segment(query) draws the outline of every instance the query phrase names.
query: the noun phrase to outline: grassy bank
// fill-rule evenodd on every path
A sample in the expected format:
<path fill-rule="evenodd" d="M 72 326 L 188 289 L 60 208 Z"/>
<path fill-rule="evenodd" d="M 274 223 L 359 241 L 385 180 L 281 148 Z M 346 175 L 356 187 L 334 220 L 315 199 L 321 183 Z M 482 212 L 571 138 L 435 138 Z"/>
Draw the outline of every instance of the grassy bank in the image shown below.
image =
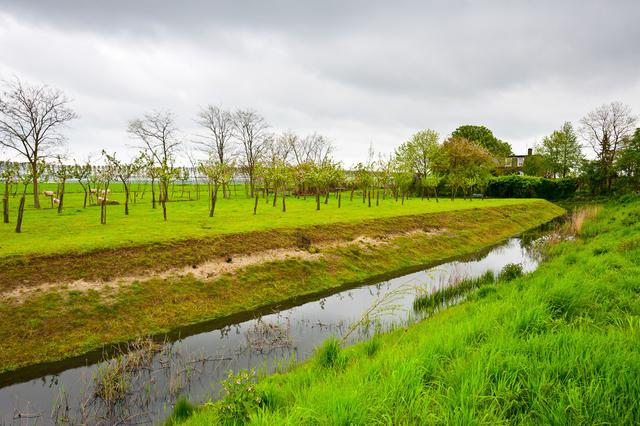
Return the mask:
<path fill-rule="evenodd" d="M 22 233 L 18 234 L 14 231 L 18 198 L 11 199 L 11 224 L 0 223 L 0 258 L 30 255 L 58 255 L 62 253 L 84 253 L 99 249 L 110 250 L 116 248 L 208 238 L 217 235 L 286 228 L 304 227 L 342 222 L 355 222 L 374 219 L 476 208 L 480 206 L 492 207 L 525 203 L 536 200 L 492 199 L 471 201 L 442 199 L 438 202 L 412 198 L 403 203 L 395 201 L 388 197 L 377 206 L 374 199 L 370 208 L 357 193 L 351 202 L 347 193 L 343 195 L 340 209 L 334 194 L 317 212 L 314 197 L 301 198 L 287 197 L 286 212 L 282 212 L 280 196 L 275 207 L 261 198 L 258 205 L 257 214 L 253 216 L 254 200 L 246 198 L 242 191 L 237 198 L 223 199 L 220 193 L 213 219 L 209 217 L 209 205 L 205 186 L 199 200 L 195 199 L 194 189 L 190 186 L 191 200 L 178 189 L 174 193 L 173 201 L 168 203 L 168 221 L 164 223 L 161 208 L 152 209 L 150 191 L 142 198 L 130 203 L 130 215 L 124 215 L 124 194 L 114 192 L 108 197 L 122 205 L 108 206 L 107 225 L 100 225 L 100 209 L 97 205 L 82 209 L 84 194 L 72 191 L 77 189 L 71 184 L 64 198 L 64 208 L 62 213 L 57 213 L 57 208 L 51 208 L 48 199 L 43 199 L 43 209 L 26 208 Z"/>
<path fill-rule="evenodd" d="M 141 335 L 163 333 L 176 328 L 287 300 L 295 297 L 362 281 L 408 268 L 438 262 L 451 257 L 474 252 L 562 214 L 563 210 L 544 200 L 497 207 L 488 207 L 414 216 L 404 222 L 384 222 L 376 229 L 376 222 L 367 222 L 373 235 L 383 238 L 389 229 L 398 232 L 417 229 L 437 232 L 422 232 L 410 235 L 401 234 L 376 244 L 350 243 L 327 248 L 312 259 L 288 259 L 258 264 L 206 281 L 199 280 L 188 274 L 174 279 L 153 278 L 128 285 L 119 285 L 117 281 L 101 290 L 78 291 L 61 288 L 36 294 L 22 303 L 7 301 L 0 303 L 0 339 L 3 343 L 0 355 L 0 370 L 9 370 L 30 364 L 59 359 L 89 351 L 110 343 L 129 340 Z M 334 232 L 346 239 L 358 237 L 364 229 L 336 224 Z"/>
<path fill-rule="evenodd" d="M 187 423 L 191 425 L 217 424 L 227 419 L 246 420 L 253 424 L 611 424 L 636 424 L 640 416 L 640 280 L 640 200 L 607 204 L 597 218 L 581 224 L 576 240 L 551 244 L 548 250 L 551 257 L 534 272 L 511 281 L 484 286 L 472 293 L 467 301 L 408 328 L 378 336 L 373 340 L 343 350 L 329 341 L 311 361 L 289 373 L 264 378 L 253 393 L 260 402 L 253 400 L 233 415 L 228 407 L 240 407 L 241 393 L 199 411 Z"/>

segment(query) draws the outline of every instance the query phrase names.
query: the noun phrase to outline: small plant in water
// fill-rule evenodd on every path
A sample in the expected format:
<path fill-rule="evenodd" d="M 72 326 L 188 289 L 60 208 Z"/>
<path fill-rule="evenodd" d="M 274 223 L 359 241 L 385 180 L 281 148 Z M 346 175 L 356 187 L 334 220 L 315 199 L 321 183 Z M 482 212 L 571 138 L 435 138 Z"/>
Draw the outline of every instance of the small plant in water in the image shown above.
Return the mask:
<path fill-rule="evenodd" d="M 523 268 L 521 264 L 509 263 L 503 267 L 498 277 L 499 280 L 506 281 L 510 281 L 523 275 Z"/>
<path fill-rule="evenodd" d="M 338 361 L 340 357 L 341 349 L 341 345 L 339 340 L 334 336 L 329 338 L 318 348 L 316 358 L 321 367 L 330 368 L 334 366 Z"/>
<path fill-rule="evenodd" d="M 167 426 L 181 423 L 192 415 L 196 408 L 185 396 L 181 396 L 176 402 L 171 416 L 165 424 Z"/>
<path fill-rule="evenodd" d="M 261 404 L 262 400 L 258 394 L 256 388 L 257 380 L 255 370 L 243 370 L 236 374 L 230 370 L 227 379 L 221 382 L 223 397 L 219 403 L 219 408 L 221 416 L 226 420 L 233 422 L 246 420 L 250 412 L 254 410 Z"/>

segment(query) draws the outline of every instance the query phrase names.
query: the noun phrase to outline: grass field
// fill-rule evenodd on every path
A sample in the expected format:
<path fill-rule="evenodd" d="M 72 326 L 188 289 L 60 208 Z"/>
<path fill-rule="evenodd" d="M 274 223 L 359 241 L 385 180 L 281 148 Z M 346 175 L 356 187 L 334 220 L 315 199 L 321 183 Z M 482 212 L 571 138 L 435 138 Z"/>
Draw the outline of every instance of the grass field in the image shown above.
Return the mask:
<path fill-rule="evenodd" d="M 113 273 L 109 280 L 88 291 L 73 290 L 63 283 L 47 290 L 39 290 L 23 301 L 0 299 L 0 371 L 81 354 L 108 344 L 130 340 L 140 336 L 162 333 L 184 326 L 266 306 L 300 296 L 386 276 L 474 252 L 561 215 L 564 210 L 548 202 L 539 200 L 492 207 L 483 201 L 465 202 L 478 208 L 348 223 L 301 228 L 314 244 L 327 238 L 332 242 L 311 258 L 291 258 L 263 262 L 209 279 L 197 279 L 189 273 L 169 278 L 156 277 L 151 273 L 129 284 L 119 284 L 118 277 L 131 261 L 145 262 L 157 252 L 152 247 L 124 256 L 121 249 L 102 258 L 100 266 L 95 266 L 95 256 L 64 256 L 39 263 L 35 258 L 21 265 L 5 263 L 0 274 L 6 280 L 23 282 L 29 277 L 66 277 L 61 271 L 74 270 L 78 279 L 92 277 L 94 269 Z M 169 258 L 166 262 L 190 260 L 189 256 L 211 254 L 231 243 L 241 252 L 287 245 L 295 250 L 295 231 L 273 231 L 240 234 L 228 240 L 222 237 L 171 246 L 159 246 L 159 254 Z M 381 244 L 361 244 L 353 239 L 363 235 L 383 239 Z M 147 267 L 158 266 L 153 259 Z M 406 234 L 416 230 L 428 232 Z"/>
<path fill-rule="evenodd" d="M 188 186 L 181 199 L 182 188 L 177 187 L 173 194 L 173 201 L 168 203 L 168 221 L 164 223 L 161 208 L 151 209 L 151 192 L 147 190 L 142 200 L 130 204 L 130 216 L 124 216 L 124 205 L 108 206 L 107 225 L 100 225 L 100 209 L 97 205 L 82 209 L 84 195 L 77 184 L 68 184 L 64 200 L 64 211 L 58 215 L 57 208 L 51 208 L 48 198 L 42 197 L 41 202 L 43 208 L 38 211 L 29 206 L 24 213 L 23 231 L 20 235 L 14 232 L 16 212 L 19 201 L 18 197 L 10 199 L 11 215 L 11 224 L 0 224 L 0 257 L 35 254 L 58 254 L 68 252 L 84 252 L 102 248 L 109 248 L 190 239 L 199 239 L 221 234 L 237 233 L 278 228 L 288 228 L 342 222 L 355 222 L 370 219 L 438 212 L 484 207 L 520 204 L 535 201 L 519 199 L 455 200 L 442 199 L 438 202 L 413 198 L 401 203 L 388 198 L 369 208 L 356 193 L 353 201 L 349 201 L 349 193 L 343 194 L 341 208 L 337 208 L 337 201 L 332 194 L 327 205 L 321 203 L 321 210 L 317 212 L 314 197 L 310 196 L 306 200 L 288 197 L 286 203 L 287 211 L 282 213 L 280 196 L 276 207 L 262 199 L 258 206 L 257 215 L 253 215 L 254 200 L 246 198 L 243 187 L 232 192 L 231 200 L 219 197 L 214 218 L 208 217 L 209 206 L 205 186 L 201 186 L 201 200 L 187 201 L 187 191 L 191 191 L 191 197 L 195 198 L 195 186 Z M 125 201 L 118 185 L 113 185 L 114 193 L 108 198 L 121 202 Z M 55 190 L 55 186 L 48 184 L 43 189 Z M 32 204 L 32 198 L 28 197 L 27 202 Z"/>
<path fill-rule="evenodd" d="M 315 358 L 291 372 L 262 379 L 253 394 L 261 399 L 259 404 L 253 399 L 243 406 L 246 397 L 240 392 L 195 414 L 187 423 L 196 425 L 244 422 L 261 425 L 282 424 L 297 425 L 398 424 L 637 424 L 640 418 L 640 220 L 640 200 L 608 203 L 596 219 L 584 223 L 575 240 L 551 244 L 548 249 L 551 257 L 534 272 L 509 282 L 499 282 L 476 290 L 467 301 L 408 328 L 375 337 L 372 341 L 344 349 L 329 341 L 321 348 Z"/>

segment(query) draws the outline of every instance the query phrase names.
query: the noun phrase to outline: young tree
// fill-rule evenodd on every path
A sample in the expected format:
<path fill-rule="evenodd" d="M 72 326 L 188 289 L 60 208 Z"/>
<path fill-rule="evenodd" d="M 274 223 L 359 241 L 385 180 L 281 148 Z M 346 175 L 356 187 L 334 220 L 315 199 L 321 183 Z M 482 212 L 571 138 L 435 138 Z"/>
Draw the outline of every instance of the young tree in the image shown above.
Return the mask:
<path fill-rule="evenodd" d="M 116 170 L 113 163 L 107 160 L 105 166 L 101 168 L 98 173 L 98 180 L 99 184 L 97 188 L 98 192 L 97 200 L 100 206 L 100 213 L 101 211 L 100 222 L 103 225 L 107 223 L 107 215 L 108 195 L 110 191 L 109 187 L 111 182 L 116 178 Z"/>
<path fill-rule="evenodd" d="M 422 178 L 421 183 L 422 187 L 426 188 L 427 196 L 428 200 L 430 196 L 429 194 L 432 192 L 437 202 L 439 202 L 437 189 L 441 182 L 443 177 L 436 172 L 432 172 L 432 173 Z"/>
<path fill-rule="evenodd" d="M 606 185 L 606 189 L 610 192 L 614 173 L 614 164 L 617 158 L 617 154 L 622 147 L 623 142 L 631 133 L 635 126 L 637 119 L 632 113 L 630 107 L 619 102 L 614 102 L 600 106 L 592 111 L 580 120 L 581 126 L 579 130 L 583 139 L 591 146 L 596 156 L 597 160 L 600 164 L 599 168 L 603 177 L 602 188 Z"/>
<path fill-rule="evenodd" d="M 265 140 L 267 140 L 267 136 L 266 132 L 269 126 L 264 118 L 254 111 L 248 110 L 237 110 L 233 116 L 233 123 L 235 136 L 241 144 L 243 149 L 243 160 L 245 170 L 249 179 L 250 195 L 252 198 L 255 192 L 256 166 L 260 160 L 265 147 Z"/>
<path fill-rule="evenodd" d="M 76 179 L 82 188 L 84 193 L 83 208 L 86 208 L 91 188 L 91 180 L 92 168 L 89 161 L 82 165 L 80 165 L 74 161 L 74 165 L 72 169 L 72 177 Z"/>
<path fill-rule="evenodd" d="M 220 187 L 223 187 L 233 175 L 233 170 L 234 168 L 233 163 L 220 163 L 218 158 L 211 158 L 207 161 L 201 162 L 198 166 L 199 172 L 206 176 L 209 181 L 211 189 L 209 194 L 210 198 L 210 206 L 209 217 L 213 217 L 217 201 L 217 197 Z"/>
<path fill-rule="evenodd" d="M 19 164 L 12 162 L 7 161 L 7 162 L 0 163 L 0 177 L 4 184 L 3 207 L 3 223 L 9 223 L 9 194 L 10 194 L 12 185 L 18 182 L 20 169 Z"/>
<path fill-rule="evenodd" d="M 125 215 L 129 215 L 130 186 L 131 178 L 143 169 L 145 160 L 142 154 L 135 158 L 129 163 L 123 162 L 117 159 L 115 153 L 112 155 L 107 154 L 105 150 L 101 151 L 105 157 L 113 173 L 114 178 L 120 180 L 123 185 L 123 187 L 125 194 Z"/>
<path fill-rule="evenodd" d="M 69 107 L 70 100 L 66 97 L 62 91 L 43 85 L 38 86 L 25 84 L 17 80 L 5 83 L 5 87 L 0 94 L 0 145 L 17 152 L 24 157 L 31 168 L 31 176 L 33 180 L 34 207 L 40 209 L 38 181 L 39 162 L 52 152 L 55 147 L 61 145 L 64 139 L 61 130 L 66 124 L 78 116 Z"/>
<path fill-rule="evenodd" d="M 565 122 L 560 130 L 556 130 L 550 135 L 544 138 L 540 147 L 539 152 L 543 157 L 548 167 L 554 176 L 565 177 L 572 172 L 578 169 L 582 160 L 581 146 L 578 142 L 577 137 L 570 122 Z"/>
<path fill-rule="evenodd" d="M 15 232 L 17 233 L 21 233 L 22 226 L 24 214 L 27 190 L 28 186 L 34 182 L 33 175 L 41 176 L 45 174 L 46 164 L 43 159 L 40 159 L 36 165 L 35 169 L 30 165 L 29 169 L 24 172 L 20 177 L 20 180 L 23 186 L 23 191 L 20 200 L 18 210 Z"/>
<path fill-rule="evenodd" d="M 52 164 L 49 168 L 50 172 L 50 176 L 54 176 L 57 180 L 58 186 L 57 195 L 58 203 L 58 207 L 57 212 L 61 213 L 63 209 L 64 198 L 65 192 L 65 187 L 67 179 L 72 176 L 73 172 L 73 167 L 67 165 L 63 163 L 62 157 L 58 156 L 57 159 L 57 164 Z"/>
<path fill-rule="evenodd" d="M 135 119 L 129 122 L 128 131 L 130 134 L 140 139 L 147 159 L 156 167 L 155 172 L 157 172 L 160 185 L 160 201 L 163 211 L 163 217 L 166 222 L 167 214 L 166 204 L 168 200 L 168 193 L 170 181 L 176 177 L 176 171 L 173 165 L 180 143 L 177 136 L 178 131 L 175 125 L 175 120 L 173 114 L 168 111 L 157 111 L 144 115 L 143 119 Z"/>

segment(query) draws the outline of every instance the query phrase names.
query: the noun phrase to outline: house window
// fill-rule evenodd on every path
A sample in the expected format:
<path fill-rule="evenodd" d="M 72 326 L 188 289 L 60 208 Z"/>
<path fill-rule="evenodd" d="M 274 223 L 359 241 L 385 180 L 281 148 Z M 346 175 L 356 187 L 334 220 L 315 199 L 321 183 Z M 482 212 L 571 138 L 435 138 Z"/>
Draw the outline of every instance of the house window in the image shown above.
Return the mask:
<path fill-rule="evenodd" d="M 511 167 L 512 165 L 512 159 L 510 157 L 506 157 L 508 158 L 505 158 L 505 162 L 504 166 L 507 167 Z"/>
<path fill-rule="evenodd" d="M 524 157 L 518 157 L 517 160 L 517 165 L 518 167 L 522 167 L 524 162 Z"/>

